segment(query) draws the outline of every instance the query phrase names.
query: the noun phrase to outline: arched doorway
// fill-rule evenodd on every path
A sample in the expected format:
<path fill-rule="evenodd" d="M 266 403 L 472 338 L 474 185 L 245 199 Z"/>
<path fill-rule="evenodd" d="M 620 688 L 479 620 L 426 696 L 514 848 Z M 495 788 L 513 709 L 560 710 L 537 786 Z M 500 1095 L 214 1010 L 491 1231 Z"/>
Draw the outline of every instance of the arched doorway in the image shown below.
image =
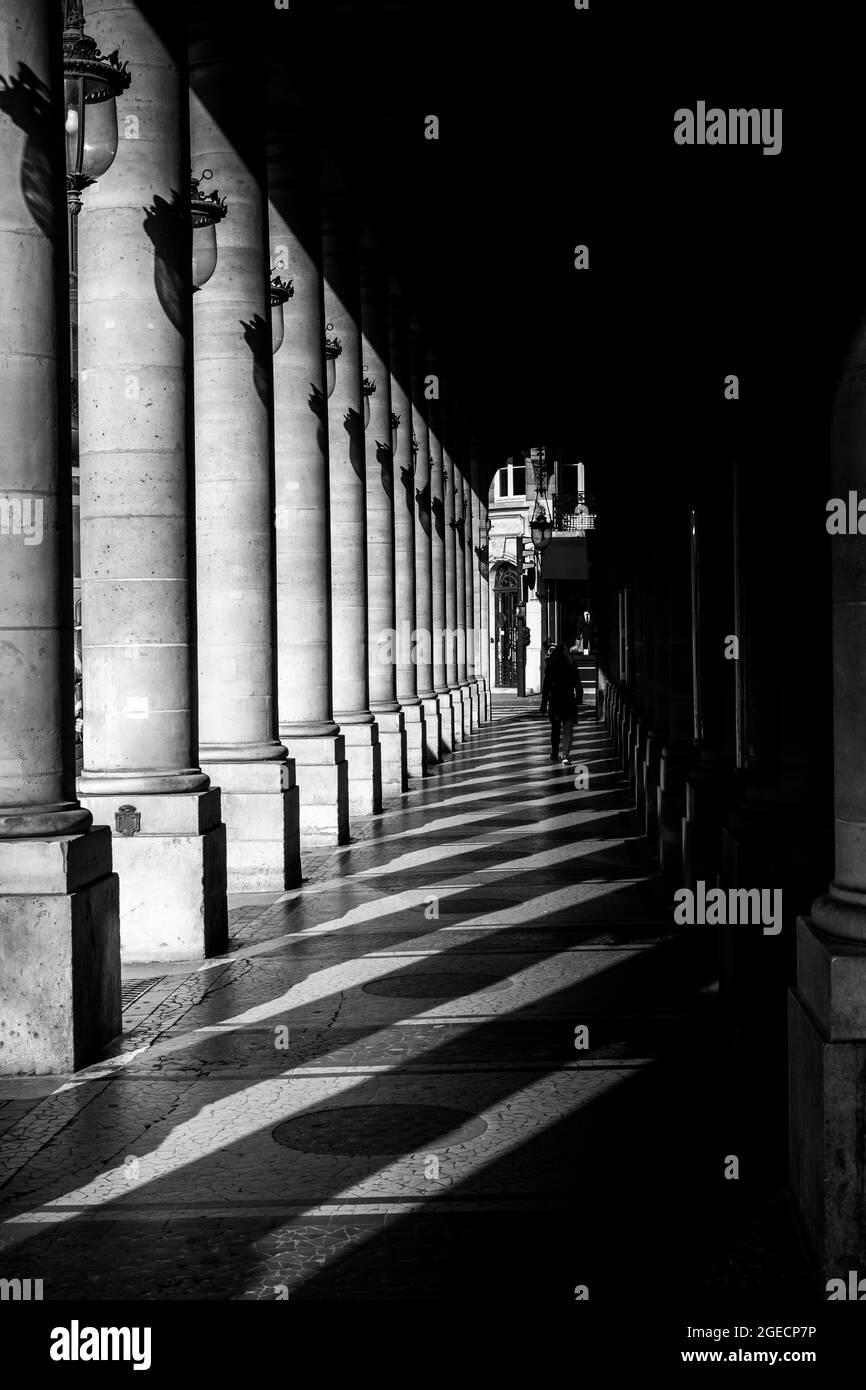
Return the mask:
<path fill-rule="evenodd" d="M 518 582 L 516 566 L 508 562 L 501 562 L 497 566 L 494 578 L 495 628 L 496 640 L 495 683 L 498 688 L 516 687 L 517 675 L 517 622 Z"/>

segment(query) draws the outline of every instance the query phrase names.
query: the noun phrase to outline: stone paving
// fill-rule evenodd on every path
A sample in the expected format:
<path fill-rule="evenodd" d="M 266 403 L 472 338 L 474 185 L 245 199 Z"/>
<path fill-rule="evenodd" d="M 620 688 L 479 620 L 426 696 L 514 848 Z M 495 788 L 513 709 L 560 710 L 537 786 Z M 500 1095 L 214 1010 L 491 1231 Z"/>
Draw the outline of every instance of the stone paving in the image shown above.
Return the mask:
<path fill-rule="evenodd" d="M 124 970 L 124 1032 L 99 1063 L 73 1076 L 0 1080 L 0 1277 L 43 1278 L 46 1299 L 497 1299 L 511 1295 L 567 1302 L 582 1283 L 596 1301 L 749 1294 L 807 1303 L 820 1298 L 799 1243 L 782 1177 L 771 1172 L 738 1185 L 721 1177 L 735 1124 L 717 1018 L 716 967 L 702 937 L 670 924 L 601 725 L 581 723 L 573 756 L 590 768 L 589 789 L 575 789 L 573 773 L 550 760 L 548 724 L 533 713 L 537 700 L 498 699 L 494 717 L 426 780 L 353 829 L 351 845 L 308 857 L 300 890 L 233 901 L 229 954 L 198 966 L 131 967 Z"/>

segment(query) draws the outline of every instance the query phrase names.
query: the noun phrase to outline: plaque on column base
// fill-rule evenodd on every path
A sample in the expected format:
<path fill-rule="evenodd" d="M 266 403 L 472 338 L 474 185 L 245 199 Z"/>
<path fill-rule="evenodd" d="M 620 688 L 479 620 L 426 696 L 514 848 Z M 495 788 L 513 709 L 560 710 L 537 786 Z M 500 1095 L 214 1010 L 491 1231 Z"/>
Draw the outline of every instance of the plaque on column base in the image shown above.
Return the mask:
<path fill-rule="evenodd" d="M 427 770 L 427 756 L 424 706 L 420 700 L 415 704 L 402 705 L 406 751 L 407 779 L 421 779 Z"/>
<path fill-rule="evenodd" d="M 348 766 L 345 755 L 345 740 L 341 733 L 334 736 L 297 736 L 290 725 L 281 729 L 281 735 L 289 747 L 295 766 L 298 785 L 299 825 L 301 852 L 348 843 L 350 835 L 349 819 Z"/>
<path fill-rule="evenodd" d="M 408 789 L 407 740 L 405 723 L 402 711 L 383 711 L 374 709 L 379 732 L 379 744 L 381 752 L 381 792 L 383 798 L 398 796 Z"/>
<path fill-rule="evenodd" d="M 202 748 L 202 768 L 221 791 L 222 816 L 226 827 L 227 889 L 229 893 L 280 892 L 301 882 L 301 869 L 298 788 L 293 760 L 210 762 L 206 750 Z"/>
<path fill-rule="evenodd" d="M 113 861 L 120 880 L 120 930 L 121 958 L 129 963 L 168 960 L 193 960 L 224 953 L 228 943 L 226 888 L 226 831 L 221 819 L 220 788 L 210 787 L 207 791 L 172 794 L 81 796 L 95 820 L 113 827 Z"/>
<path fill-rule="evenodd" d="M 101 825 L 87 834 L 53 839 L 0 841 L 0 1075 L 65 1074 L 99 1059 L 102 1048 L 121 1032 L 120 938 L 118 874 L 112 871 L 111 830 Z"/>
<path fill-rule="evenodd" d="M 866 1171 L 861 1160 L 866 1134 L 862 1102 L 862 1080 L 866 1067 L 866 947 L 826 938 L 809 918 L 797 920 L 798 965 L 797 988 L 788 995 L 789 1053 L 789 1143 L 791 1186 L 801 1219 L 824 1280 L 840 1278 L 847 1284 L 850 1269 L 866 1277 Z"/>

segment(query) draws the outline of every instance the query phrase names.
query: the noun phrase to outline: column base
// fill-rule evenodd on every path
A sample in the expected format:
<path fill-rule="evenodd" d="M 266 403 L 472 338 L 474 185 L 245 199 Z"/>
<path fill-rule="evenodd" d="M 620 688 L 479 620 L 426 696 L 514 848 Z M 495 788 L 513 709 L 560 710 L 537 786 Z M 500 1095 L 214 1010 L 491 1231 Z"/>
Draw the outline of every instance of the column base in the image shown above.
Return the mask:
<path fill-rule="evenodd" d="M 192 960 L 225 952 L 228 942 L 226 887 L 226 827 L 221 821 L 220 788 L 212 787 L 202 792 L 119 796 L 104 795 L 81 797 L 96 821 L 116 827 L 115 816 L 122 806 L 132 805 L 140 817 L 140 826 L 131 834 L 113 833 L 113 863 L 120 879 L 120 944 L 122 960 L 141 963 L 165 960 Z"/>
<path fill-rule="evenodd" d="M 657 855 L 658 843 L 658 793 L 660 762 L 660 741 L 658 735 L 649 729 L 647 737 L 644 772 L 646 814 L 644 832 L 652 852 Z"/>
<path fill-rule="evenodd" d="M 441 714 L 438 696 L 433 695 L 421 698 L 424 717 L 425 763 L 425 772 L 433 765 L 437 764 L 441 759 L 442 751 Z"/>
<path fill-rule="evenodd" d="M 374 722 L 362 724 L 341 724 L 341 733 L 345 740 L 346 759 L 348 764 L 349 800 L 349 816 L 363 816 L 380 813 L 382 809 L 382 766 L 378 724 Z"/>
<path fill-rule="evenodd" d="M 668 883 L 682 886 L 683 876 L 683 825 L 685 817 L 685 791 L 691 750 L 689 746 L 668 744 L 661 753 L 657 798 L 658 843 L 660 867 L 663 877 Z"/>
<path fill-rule="evenodd" d="M 295 765 L 298 779 L 299 827 L 301 851 L 346 844 L 350 839 L 349 816 L 349 775 L 345 752 L 345 741 L 342 733 L 336 735 L 301 737 L 294 735 L 290 727 L 280 731 L 283 741 L 289 744 L 291 757 Z"/>
<path fill-rule="evenodd" d="M 462 689 L 457 685 L 449 686 L 449 691 L 453 712 L 454 736 L 454 748 L 463 742 L 469 737 L 469 729 L 466 723 L 466 713 L 462 697 Z"/>
<path fill-rule="evenodd" d="M 462 712 L 463 734 L 464 741 L 469 738 L 473 730 L 473 722 L 472 691 L 467 681 L 459 687 L 459 695 L 462 705 Z"/>
<path fill-rule="evenodd" d="M 112 868 L 112 836 L 108 827 L 102 825 L 85 834 L 53 839 L 0 841 L 0 1075 L 62 1074 L 96 1061 L 105 1045 L 121 1032 L 119 880 Z"/>
<path fill-rule="evenodd" d="M 483 712 L 482 717 L 483 722 L 489 722 L 492 716 L 492 705 L 490 689 L 488 682 L 486 678 L 482 678 L 480 685 L 483 702 L 482 707 Z"/>
<path fill-rule="evenodd" d="M 639 825 L 645 825 L 646 817 L 646 785 L 645 776 L 647 727 L 645 719 L 639 715 L 636 722 L 633 773 L 636 817 Z"/>
<path fill-rule="evenodd" d="M 302 880 L 299 820 L 299 793 L 293 760 L 263 761 L 202 762 L 202 768 L 221 792 L 222 815 L 226 826 L 227 888 L 229 893 L 279 892 L 298 885 Z"/>
<path fill-rule="evenodd" d="M 471 676 L 469 683 L 471 705 L 472 723 L 473 729 L 477 729 L 483 721 L 483 696 L 480 679 Z"/>
<path fill-rule="evenodd" d="M 866 946 L 823 936 L 809 917 L 797 920 L 798 985 L 788 995 L 789 1052 L 789 1142 L 791 1185 L 803 1225 L 825 1280 L 841 1278 L 847 1287 L 849 1270 L 859 1270 L 858 1278 L 866 1275 L 866 1172 L 862 1160 L 866 1135 L 866 1120 L 863 1109 L 863 1078 L 866 1073 Z"/>
<path fill-rule="evenodd" d="M 374 710 L 374 714 L 378 727 L 381 764 L 381 797 L 390 797 L 399 795 L 408 789 L 407 748 L 407 741 L 404 717 L 402 711 L 384 711 Z"/>
<path fill-rule="evenodd" d="M 427 771 L 426 723 L 423 705 L 419 700 L 418 704 L 402 706 L 405 739 L 407 778 L 421 779 Z"/>
<path fill-rule="evenodd" d="M 439 739 L 440 753 L 440 758 L 452 754 L 456 743 L 455 711 L 450 690 L 436 691 L 439 705 L 440 721 L 440 735 Z"/>

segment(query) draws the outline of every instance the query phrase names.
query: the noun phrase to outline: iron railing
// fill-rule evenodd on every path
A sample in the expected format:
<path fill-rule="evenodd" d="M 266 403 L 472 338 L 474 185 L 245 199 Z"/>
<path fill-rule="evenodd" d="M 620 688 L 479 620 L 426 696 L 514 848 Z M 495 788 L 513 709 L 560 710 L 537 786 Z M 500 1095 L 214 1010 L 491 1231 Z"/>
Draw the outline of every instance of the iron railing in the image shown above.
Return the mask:
<path fill-rule="evenodd" d="M 597 523 L 594 497 L 588 493 L 565 494 L 559 493 L 552 498 L 554 532 L 561 532 L 581 534 L 590 529 L 596 529 Z"/>

